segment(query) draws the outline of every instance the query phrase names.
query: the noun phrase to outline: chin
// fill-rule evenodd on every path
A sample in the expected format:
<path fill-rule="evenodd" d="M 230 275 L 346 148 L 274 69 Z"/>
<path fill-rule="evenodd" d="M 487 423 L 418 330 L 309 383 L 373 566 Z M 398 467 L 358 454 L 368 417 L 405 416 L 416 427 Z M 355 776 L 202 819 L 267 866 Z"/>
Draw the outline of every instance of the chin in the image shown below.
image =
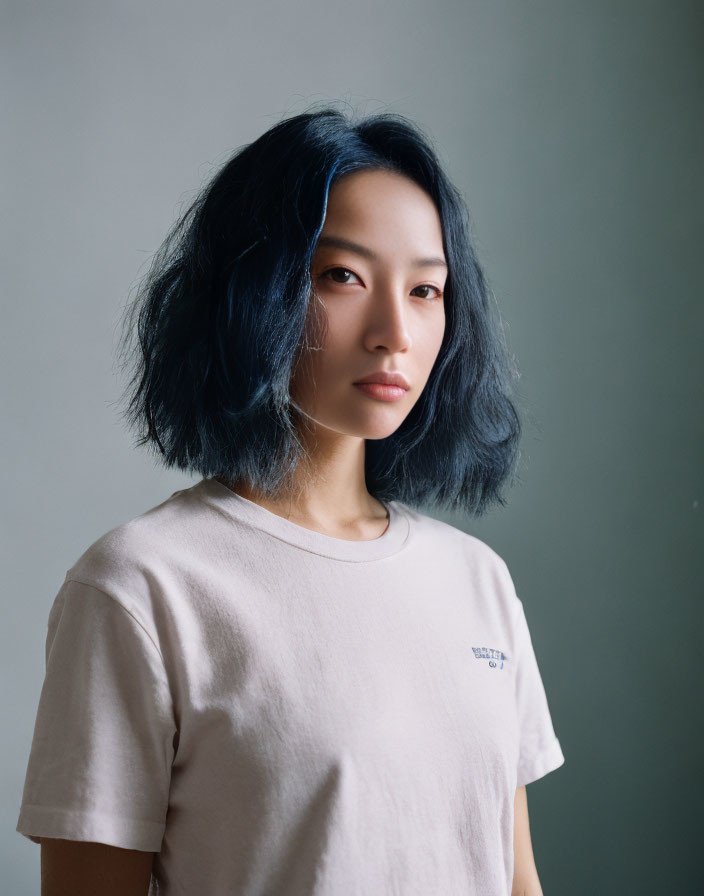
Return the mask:
<path fill-rule="evenodd" d="M 340 416 L 340 403 L 336 407 L 337 413 L 327 414 L 320 409 L 319 415 L 307 413 L 308 420 L 313 422 L 315 426 L 339 434 L 364 439 L 377 440 L 386 438 L 395 432 L 407 416 L 409 409 L 400 410 L 397 405 L 390 403 L 386 405 L 379 403 L 379 406 L 360 413 L 359 407 L 345 416 Z"/>
<path fill-rule="evenodd" d="M 396 415 L 394 420 L 389 419 L 377 422 L 348 427 L 343 430 L 346 434 L 353 435 L 368 440 L 377 440 L 386 438 L 394 433 L 402 423 L 406 415 Z"/>

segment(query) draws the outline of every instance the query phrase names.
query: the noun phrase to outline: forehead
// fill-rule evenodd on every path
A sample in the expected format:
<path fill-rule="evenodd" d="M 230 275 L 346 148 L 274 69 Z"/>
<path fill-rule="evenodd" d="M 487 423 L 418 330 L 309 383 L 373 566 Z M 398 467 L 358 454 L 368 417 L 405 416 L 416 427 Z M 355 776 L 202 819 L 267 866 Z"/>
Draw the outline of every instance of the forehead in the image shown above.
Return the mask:
<path fill-rule="evenodd" d="M 345 175 L 330 188 L 324 225 L 322 234 L 331 234 L 394 245 L 408 244 L 409 248 L 432 249 L 442 254 L 442 229 L 439 214 L 431 197 L 414 181 L 395 172 L 372 170 L 362 170 Z"/>

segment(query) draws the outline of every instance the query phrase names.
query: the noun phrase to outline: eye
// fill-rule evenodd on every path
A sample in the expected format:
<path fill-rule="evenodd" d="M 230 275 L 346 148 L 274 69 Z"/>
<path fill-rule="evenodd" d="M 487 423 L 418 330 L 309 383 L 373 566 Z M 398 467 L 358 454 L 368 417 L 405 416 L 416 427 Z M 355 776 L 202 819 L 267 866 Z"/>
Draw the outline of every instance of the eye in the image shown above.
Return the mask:
<path fill-rule="evenodd" d="M 415 290 L 435 290 L 435 295 L 428 295 L 420 296 L 420 298 L 433 301 L 443 298 L 443 293 L 438 287 L 428 284 L 415 287 Z M 335 273 L 340 273 L 348 278 L 349 276 L 358 277 L 350 270 L 339 266 L 330 269 L 321 274 L 321 278 L 326 278 Z M 350 283 L 349 279 L 339 279 L 331 277 L 332 282 L 343 284 Z"/>
<path fill-rule="evenodd" d="M 322 274 L 321 277 L 325 278 L 329 275 L 335 272 L 339 272 L 356 277 L 356 275 L 351 271 L 342 267 L 335 267 L 330 269 Z M 341 280 L 333 279 L 333 282 L 340 283 L 344 284 L 350 281 L 347 280 Z"/>
<path fill-rule="evenodd" d="M 443 292 L 436 287 L 431 285 L 422 285 L 415 288 L 422 290 L 436 290 L 436 296 L 421 296 L 421 298 L 435 300 L 440 300 L 443 296 Z"/>

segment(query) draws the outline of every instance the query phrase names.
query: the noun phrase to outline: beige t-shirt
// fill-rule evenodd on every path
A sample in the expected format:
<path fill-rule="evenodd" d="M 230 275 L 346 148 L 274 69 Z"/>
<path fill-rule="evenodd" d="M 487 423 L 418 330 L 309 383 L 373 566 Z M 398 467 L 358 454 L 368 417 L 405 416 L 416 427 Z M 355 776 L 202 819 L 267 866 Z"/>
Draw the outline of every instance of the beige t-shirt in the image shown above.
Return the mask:
<path fill-rule="evenodd" d="M 167 500 L 101 536 L 68 571 L 48 615 L 45 680 L 41 691 L 17 831 L 38 843 L 39 836 L 91 841 L 156 853 L 150 893 L 191 896 L 468 896 L 509 896 L 513 878 L 514 790 L 558 768 L 565 761 L 552 723 L 524 612 L 504 561 L 481 540 L 396 501 L 388 502 L 390 522 L 382 537 L 352 542 L 309 530 L 264 509 L 211 478 L 175 492 Z"/>

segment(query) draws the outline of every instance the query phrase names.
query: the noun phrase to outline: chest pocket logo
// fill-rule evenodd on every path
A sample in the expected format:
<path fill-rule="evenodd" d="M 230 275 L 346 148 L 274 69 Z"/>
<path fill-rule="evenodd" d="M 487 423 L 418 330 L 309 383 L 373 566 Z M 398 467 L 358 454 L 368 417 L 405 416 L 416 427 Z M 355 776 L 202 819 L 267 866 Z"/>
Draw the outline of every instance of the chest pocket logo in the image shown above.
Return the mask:
<path fill-rule="evenodd" d="M 503 669 L 505 660 L 507 659 L 506 655 L 500 650 L 484 647 L 471 647 L 476 659 L 482 660 L 485 659 L 489 661 L 489 667 Z"/>

